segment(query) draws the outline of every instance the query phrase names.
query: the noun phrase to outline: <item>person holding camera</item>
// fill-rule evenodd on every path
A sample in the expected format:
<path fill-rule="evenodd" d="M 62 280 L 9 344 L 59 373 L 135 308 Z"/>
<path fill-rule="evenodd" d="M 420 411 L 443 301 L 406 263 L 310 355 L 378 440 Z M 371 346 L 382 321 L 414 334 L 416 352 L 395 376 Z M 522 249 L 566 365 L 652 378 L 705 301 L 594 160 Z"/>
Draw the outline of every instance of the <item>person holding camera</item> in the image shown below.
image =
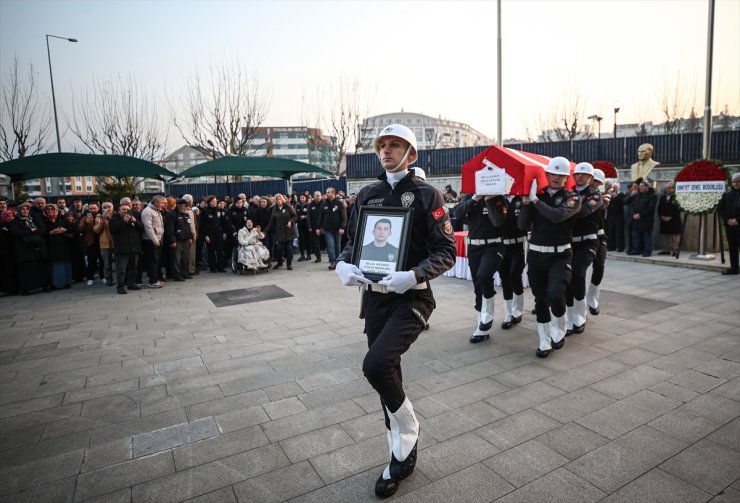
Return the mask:
<path fill-rule="evenodd" d="M 94 282 L 96 269 L 102 282 L 105 282 L 104 265 L 103 259 L 100 252 L 100 235 L 94 232 L 94 227 L 100 213 L 100 207 L 98 202 L 93 201 L 88 203 L 87 212 L 82 215 L 79 224 L 79 229 L 83 236 L 87 260 L 86 272 L 87 286 L 92 286 Z"/>
<path fill-rule="evenodd" d="M 141 290 L 137 283 L 137 265 L 142 252 L 141 237 L 143 230 L 143 224 L 132 214 L 131 207 L 127 204 L 121 204 L 117 213 L 111 216 L 109 223 L 110 232 L 113 239 L 116 265 L 117 287 L 118 294 L 127 294 L 127 289 L 134 290 Z"/>
<path fill-rule="evenodd" d="M 114 210 L 112 202 L 104 202 L 102 205 L 102 213 L 96 217 L 93 230 L 99 237 L 99 247 L 104 266 L 103 268 L 104 276 L 104 280 L 107 286 L 114 286 L 112 269 L 114 245 L 109 228 L 109 222 Z"/>

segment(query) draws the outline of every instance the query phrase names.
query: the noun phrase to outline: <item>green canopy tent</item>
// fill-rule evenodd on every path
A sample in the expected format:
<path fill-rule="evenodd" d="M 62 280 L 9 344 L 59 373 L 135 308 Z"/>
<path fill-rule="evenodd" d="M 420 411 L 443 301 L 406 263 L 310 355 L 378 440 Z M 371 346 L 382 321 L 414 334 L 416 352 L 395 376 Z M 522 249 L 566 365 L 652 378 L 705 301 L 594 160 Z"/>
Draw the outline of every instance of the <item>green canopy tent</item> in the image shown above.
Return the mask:
<path fill-rule="evenodd" d="M 107 155 L 72 153 L 46 153 L 12 160 L 0 163 L 0 173 L 9 177 L 12 182 L 47 177 L 91 176 L 102 177 L 136 177 L 166 180 L 176 177 L 176 174 L 154 163 L 141 159 L 119 155 Z"/>
<path fill-rule="evenodd" d="M 317 173 L 328 176 L 334 176 L 334 174 L 320 167 L 310 164 L 293 160 L 274 157 L 228 156 L 224 156 L 211 161 L 199 164 L 180 173 L 179 177 L 184 178 L 206 176 L 269 176 L 289 180 L 291 176 L 300 173 Z"/>

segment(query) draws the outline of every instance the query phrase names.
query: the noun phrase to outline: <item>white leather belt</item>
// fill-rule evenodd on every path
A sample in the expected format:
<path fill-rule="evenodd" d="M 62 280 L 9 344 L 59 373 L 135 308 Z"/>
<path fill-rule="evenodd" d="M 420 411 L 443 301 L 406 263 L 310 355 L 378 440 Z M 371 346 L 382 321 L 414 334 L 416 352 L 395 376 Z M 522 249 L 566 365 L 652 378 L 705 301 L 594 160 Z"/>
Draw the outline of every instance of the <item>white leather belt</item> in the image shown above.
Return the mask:
<path fill-rule="evenodd" d="M 571 245 L 569 244 L 557 246 L 542 246 L 531 244 L 529 246 L 529 250 L 531 250 L 543 253 L 559 253 L 571 248 Z"/>
<path fill-rule="evenodd" d="M 511 245 L 524 242 L 526 238 L 524 237 L 519 237 L 517 238 L 507 239 L 503 239 L 503 243 L 506 245 Z"/>
<path fill-rule="evenodd" d="M 502 239 L 501 238 L 481 239 L 472 239 L 468 238 L 468 244 L 470 245 L 479 246 L 488 244 L 501 243 Z"/>
<path fill-rule="evenodd" d="M 598 238 L 597 234 L 588 234 L 590 235 L 577 236 L 573 236 L 572 238 L 572 242 L 581 242 L 589 240 L 594 240 L 598 239 Z"/>
<path fill-rule="evenodd" d="M 387 286 L 378 284 L 377 282 L 372 284 L 366 284 L 361 287 L 364 290 L 383 294 L 394 293 L 396 292 L 388 292 Z M 424 290 L 429 288 L 429 284 L 425 280 L 425 282 L 413 286 L 409 290 Z"/>
<path fill-rule="evenodd" d="M 600 236 L 606 235 L 605 234 L 605 233 L 604 229 L 600 229 L 597 231 L 597 235 Z"/>

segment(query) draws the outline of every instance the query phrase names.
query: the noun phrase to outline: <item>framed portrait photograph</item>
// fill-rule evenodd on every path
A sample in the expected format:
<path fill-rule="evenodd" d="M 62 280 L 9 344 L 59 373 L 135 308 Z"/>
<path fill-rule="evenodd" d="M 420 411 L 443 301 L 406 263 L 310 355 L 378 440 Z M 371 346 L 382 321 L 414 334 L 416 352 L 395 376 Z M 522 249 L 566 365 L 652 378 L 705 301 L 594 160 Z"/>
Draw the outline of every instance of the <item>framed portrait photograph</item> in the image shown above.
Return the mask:
<path fill-rule="evenodd" d="M 353 262 L 363 273 L 365 277 L 376 282 L 391 272 L 401 270 L 405 262 L 410 233 L 411 215 L 411 208 L 379 207 L 362 206 L 360 209 L 353 251 Z"/>

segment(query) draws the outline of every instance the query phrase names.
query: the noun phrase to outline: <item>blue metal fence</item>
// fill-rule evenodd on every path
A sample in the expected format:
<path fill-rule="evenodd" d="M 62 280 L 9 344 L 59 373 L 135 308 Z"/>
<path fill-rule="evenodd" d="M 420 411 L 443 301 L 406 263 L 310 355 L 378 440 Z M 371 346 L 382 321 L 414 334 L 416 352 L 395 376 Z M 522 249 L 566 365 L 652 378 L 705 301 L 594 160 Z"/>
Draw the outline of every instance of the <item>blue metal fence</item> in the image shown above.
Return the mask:
<path fill-rule="evenodd" d="M 331 187 L 335 188 L 337 192 L 341 190 L 346 193 L 347 189 L 347 177 L 341 177 L 337 179 L 305 180 L 294 181 L 292 184 L 292 191 L 300 194 L 308 190 L 312 194 L 316 191 L 320 191 L 325 194 L 327 188 Z"/>
<path fill-rule="evenodd" d="M 601 160 L 610 161 L 618 167 L 625 167 L 636 161 L 636 151 L 640 144 L 649 143 L 655 147 L 654 158 L 664 164 L 681 165 L 702 157 L 702 132 L 667 135 L 657 135 L 634 137 L 596 139 L 540 143 L 527 143 L 509 144 L 505 146 L 550 157 L 563 156 L 575 161 L 590 161 Z M 420 150 L 418 160 L 415 165 L 424 169 L 428 176 L 459 174 L 462 165 L 487 147 L 466 147 L 461 148 L 430 150 Z M 711 150 L 711 157 L 727 163 L 740 162 L 740 131 L 720 131 L 712 133 Z M 371 178 L 377 176 L 382 169 L 374 153 L 347 155 L 347 178 L 352 179 Z"/>

